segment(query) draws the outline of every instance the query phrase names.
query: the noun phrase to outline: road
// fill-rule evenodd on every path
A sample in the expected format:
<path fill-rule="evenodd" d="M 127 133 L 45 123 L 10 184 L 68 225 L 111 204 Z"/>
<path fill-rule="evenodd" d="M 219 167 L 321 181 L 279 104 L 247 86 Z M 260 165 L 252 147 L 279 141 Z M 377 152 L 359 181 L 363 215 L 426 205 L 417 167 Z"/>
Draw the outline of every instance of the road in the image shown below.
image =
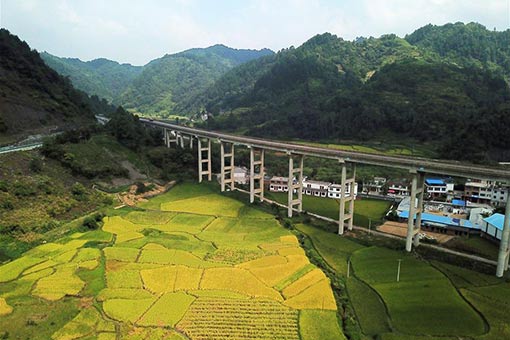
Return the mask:
<path fill-rule="evenodd" d="M 282 142 L 278 141 L 244 136 L 240 136 L 218 132 L 182 126 L 149 119 L 140 118 L 140 121 L 147 125 L 155 127 L 164 128 L 197 137 L 208 138 L 219 141 L 231 142 L 235 144 L 275 151 L 304 155 L 308 156 L 335 159 L 342 161 L 357 163 L 404 169 L 426 173 L 433 174 L 453 176 L 510 182 L 510 169 L 500 166 L 483 166 L 452 161 L 446 161 L 413 157 L 382 155 L 340 150 Z"/>
<path fill-rule="evenodd" d="M 41 147 L 42 147 L 43 143 L 42 142 L 38 142 L 36 143 L 24 145 L 11 145 L 3 147 L 0 148 L 0 154 L 4 154 L 13 152 L 24 151 L 35 149 Z"/>

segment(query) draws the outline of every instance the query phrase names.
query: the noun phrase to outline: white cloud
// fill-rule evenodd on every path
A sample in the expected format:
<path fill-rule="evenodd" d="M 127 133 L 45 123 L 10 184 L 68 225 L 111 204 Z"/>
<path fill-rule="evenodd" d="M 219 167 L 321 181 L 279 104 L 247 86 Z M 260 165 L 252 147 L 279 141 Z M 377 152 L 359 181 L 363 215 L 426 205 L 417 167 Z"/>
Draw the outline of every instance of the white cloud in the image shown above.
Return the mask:
<path fill-rule="evenodd" d="M 343 0 L 248 0 L 243 2 L 232 0 L 151 0 L 141 1 L 111 0 L 107 1 L 95 0 L 1 0 L 2 24 L 37 49 L 64 56 L 74 56 L 86 59 L 105 57 L 121 61 L 142 64 L 156 57 L 194 47 L 201 47 L 221 43 L 238 48 L 260 48 L 267 47 L 277 50 L 293 45 L 297 46 L 316 34 L 328 31 L 350 40 L 358 36 L 379 36 L 385 33 L 395 33 L 402 36 L 428 23 L 439 24 L 461 21 L 477 21 L 491 29 L 495 27 L 500 30 L 510 28 L 509 0 Z"/>

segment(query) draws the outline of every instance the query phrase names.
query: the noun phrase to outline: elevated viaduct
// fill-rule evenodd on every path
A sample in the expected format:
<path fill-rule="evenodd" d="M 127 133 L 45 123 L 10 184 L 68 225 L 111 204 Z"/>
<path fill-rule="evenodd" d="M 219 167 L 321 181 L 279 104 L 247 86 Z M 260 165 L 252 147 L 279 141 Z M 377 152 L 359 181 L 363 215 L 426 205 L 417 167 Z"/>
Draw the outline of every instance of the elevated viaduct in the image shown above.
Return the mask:
<path fill-rule="evenodd" d="M 293 211 L 302 212 L 302 182 L 305 157 L 317 157 L 338 160 L 341 173 L 341 187 L 343 192 L 350 185 L 350 193 L 354 190 L 357 163 L 408 170 L 412 178 L 410 215 L 416 218 L 409 218 L 406 241 L 406 250 L 410 252 L 415 247 L 419 245 L 419 235 L 423 210 L 424 182 L 426 174 L 441 175 L 506 182 L 510 182 L 510 170 L 503 167 L 493 167 L 469 164 L 458 162 L 399 156 L 380 155 L 294 144 L 271 140 L 229 134 L 182 126 L 155 120 L 140 118 L 141 122 L 150 127 L 163 129 L 164 144 L 168 147 L 174 144 L 183 148 L 187 145 L 192 149 L 197 144 L 198 162 L 198 174 L 200 183 L 205 177 L 209 182 L 212 178 L 211 158 L 212 143 L 220 143 L 221 172 L 220 177 L 222 192 L 228 187 L 233 191 L 235 187 L 234 178 L 235 148 L 239 146 L 248 148 L 250 152 L 250 203 L 257 199 L 264 201 L 264 156 L 266 151 L 273 151 L 287 154 L 289 159 L 288 182 L 288 216 L 292 217 Z M 510 195 L 506 205 L 504 227 L 498 257 L 496 275 L 501 278 L 509 267 L 510 251 Z M 354 195 L 348 196 L 341 194 L 338 227 L 338 234 L 342 235 L 346 227 L 352 231 L 354 212 Z M 293 177 L 299 178 L 296 184 L 292 182 Z M 350 167 L 349 178 L 347 171 Z"/>

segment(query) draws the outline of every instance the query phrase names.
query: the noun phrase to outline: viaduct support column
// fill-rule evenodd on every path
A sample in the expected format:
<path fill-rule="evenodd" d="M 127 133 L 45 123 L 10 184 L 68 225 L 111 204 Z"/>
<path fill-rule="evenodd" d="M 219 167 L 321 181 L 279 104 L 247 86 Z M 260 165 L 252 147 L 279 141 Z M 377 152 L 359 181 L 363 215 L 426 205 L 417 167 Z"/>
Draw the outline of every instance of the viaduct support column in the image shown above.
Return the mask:
<path fill-rule="evenodd" d="M 304 157 L 303 155 L 298 155 L 298 161 L 299 167 L 294 169 L 294 159 L 292 154 L 289 154 L 289 163 L 288 186 L 288 217 L 292 217 L 294 205 L 298 207 L 298 212 L 301 212 L 302 210 L 303 171 Z M 297 199 L 294 199 L 294 191 L 296 189 Z M 294 176 L 297 180 L 297 183 L 294 183 Z M 295 176 L 296 172 L 299 175 Z"/>
<path fill-rule="evenodd" d="M 416 248 L 419 244 L 419 234 L 421 227 L 421 221 L 423 209 L 423 205 L 424 185 L 425 174 L 421 173 L 413 173 L 410 200 L 410 204 L 408 220 L 408 226 L 406 242 L 406 249 L 409 253 L 412 250 L 413 244 Z"/>
<path fill-rule="evenodd" d="M 250 146 L 250 203 L 253 203 L 255 201 L 255 197 L 259 197 L 261 202 L 263 201 L 264 195 L 264 149 L 258 149 Z"/>
<path fill-rule="evenodd" d="M 234 164 L 234 144 L 221 141 L 220 143 L 221 151 L 221 192 L 225 191 L 226 184 L 230 185 L 230 189 L 234 190 L 235 186 L 234 169 L 235 165 Z M 227 152 L 224 150 L 227 149 Z"/>
<path fill-rule="evenodd" d="M 344 234 L 345 224 L 347 220 L 348 229 L 352 230 L 353 226 L 354 206 L 354 199 L 355 175 L 356 169 L 354 164 L 352 164 L 352 169 L 353 173 L 351 178 L 347 179 L 347 166 L 345 162 L 341 161 L 342 165 L 341 176 L 341 189 L 340 196 L 339 219 L 339 225 L 338 234 L 340 235 Z M 349 193 L 349 197 L 347 197 L 347 190 L 348 186 L 350 188 Z M 345 210 L 346 204 L 348 202 L 348 209 L 347 214 Z"/>
<path fill-rule="evenodd" d="M 212 177 L 211 164 L 211 140 L 209 139 L 206 140 L 206 147 L 203 146 L 203 140 L 199 137 L 197 138 L 198 144 L 198 170 L 199 182 L 202 182 L 203 176 L 207 175 L 208 181 L 211 181 Z M 204 164 L 206 164 L 206 168 L 204 171 Z"/>
<path fill-rule="evenodd" d="M 509 196 L 506 205 L 504 222 L 503 225 L 503 231 L 499 249 L 497 269 L 497 274 L 496 272 L 497 277 L 502 277 L 507 269 L 508 270 L 510 255 L 510 194 Z"/>
<path fill-rule="evenodd" d="M 184 149 L 184 139 L 183 135 L 179 132 L 176 132 L 176 144 L 182 148 Z"/>
<path fill-rule="evenodd" d="M 164 129 L 164 138 L 163 136 L 164 143 L 166 147 L 171 147 L 171 143 L 176 143 L 177 146 L 177 137 L 175 132 L 167 129 Z"/>

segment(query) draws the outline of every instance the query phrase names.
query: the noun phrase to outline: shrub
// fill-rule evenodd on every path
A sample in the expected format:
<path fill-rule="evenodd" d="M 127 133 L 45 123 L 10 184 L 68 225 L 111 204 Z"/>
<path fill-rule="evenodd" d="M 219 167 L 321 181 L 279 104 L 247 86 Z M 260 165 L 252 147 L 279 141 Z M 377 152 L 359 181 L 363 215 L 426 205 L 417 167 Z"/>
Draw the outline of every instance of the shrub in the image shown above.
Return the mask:
<path fill-rule="evenodd" d="M 8 192 L 8 185 L 7 181 L 4 180 L 0 180 L 0 191 L 4 192 Z"/>
<path fill-rule="evenodd" d="M 43 164 L 41 159 L 39 158 L 32 158 L 29 163 L 29 167 L 30 171 L 35 172 L 33 173 L 38 173 L 42 171 Z"/>
<path fill-rule="evenodd" d="M 17 181 L 16 181 L 13 186 L 13 192 L 16 196 L 20 196 L 25 197 L 33 195 L 36 193 L 36 189 L 33 183 L 25 183 Z"/>
<path fill-rule="evenodd" d="M 86 189 L 81 183 L 77 182 L 72 186 L 72 194 L 76 197 L 83 197 L 86 193 Z"/>
<path fill-rule="evenodd" d="M 93 217 L 95 216 L 89 216 L 84 219 L 82 226 L 90 230 L 95 230 L 99 228 L 100 227 L 98 221 Z"/>
<path fill-rule="evenodd" d="M 97 213 L 92 216 L 89 216 L 85 218 L 82 224 L 82 226 L 89 230 L 95 230 L 100 228 L 101 226 L 102 220 L 105 215 L 102 213 Z"/>
<path fill-rule="evenodd" d="M 0 202 L 0 207 L 6 210 L 13 210 L 14 208 L 14 206 L 11 200 L 7 199 L 2 202 Z"/>

